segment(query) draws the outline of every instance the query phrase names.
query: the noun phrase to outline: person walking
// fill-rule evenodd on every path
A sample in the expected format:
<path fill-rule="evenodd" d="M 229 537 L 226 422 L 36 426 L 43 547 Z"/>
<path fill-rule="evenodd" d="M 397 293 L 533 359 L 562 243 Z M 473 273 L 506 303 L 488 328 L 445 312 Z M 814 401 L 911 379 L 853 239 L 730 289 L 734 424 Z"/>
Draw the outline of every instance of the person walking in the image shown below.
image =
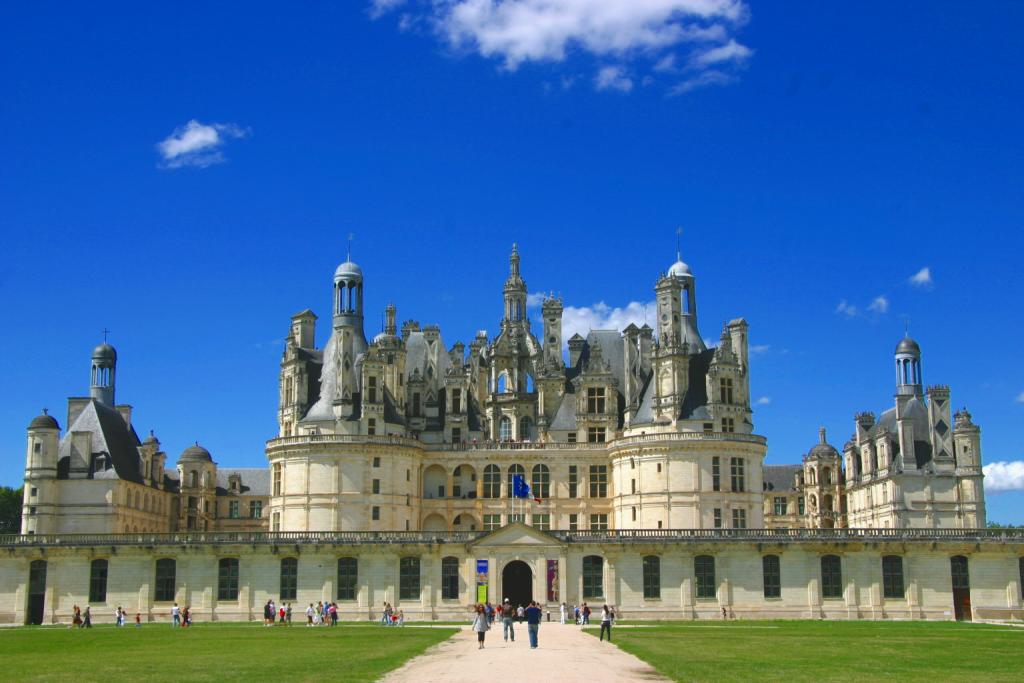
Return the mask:
<path fill-rule="evenodd" d="M 515 639 L 514 624 L 514 618 L 515 612 L 507 598 L 506 598 L 502 606 L 501 614 L 503 629 L 503 638 L 506 643 L 510 641 L 514 643 Z"/>
<path fill-rule="evenodd" d="M 179 606 L 175 603 L 174 603 L 171 610 L 172 622 L 172 627 L 180 627 L 181 623 L 181 614 Z"/>
<path fill-rule="evenodd" d="M 560 624 L 564 625 L 566 623 L 567 615 L 567 606 L 565 602 L 562 602 L 560 606 Z"/>
<path fill-rule="evenodd" d="M 310 603 L 306 611 L 307 621 L 307 627 L 312 627 L 313 623 L 314 608 L 312 603 Z"/>
<path fill-rule="evenodd" d="M 136 628 L 141 628 L 141 613 L 137 612 L 135 616 L 135 624 Z"/>
<path fill-rule="evenodd" d="M 541 621 L 542 611 L 538 603 L 532 601 L 529 606 L 525 611 L 525 615 L 530 643 L 531 650 L 538 648 L 538 640 L 539 626 Z"/>
<path fill-rule="evenodd" d="M 611 642 L 611 631 L 613 616 L 613 612 L 606 603 L 602 608 L 600 628 L 600 636 L 599 640 L 603 641 L 605 633 L 607 632 L 609 642 Z"/>
<path fill-rule="evenodd" d="M 78 605 L 74 605 L 73 612 L 73 618 L 72 627 L 82 628 L 82 623 L 81 610 Z"/>
<path fill-rule="evenodd" d="M 83 617 L 83 628 L 91 628 L 91 608 L 88 604 L 84 610 Z"/>
<path fill-rule="evenodd" d="M 583 625 L 589 625 L 590 621 L 591 609 L 587 603 L 583 603 L 582 616 L 583 614 Z"/>
<path fill-rule="evenodd" d="M 290 626 L 292 621 L 292 603 L 288 603 L 286 607 L 286 612 L 287 626 Z"/>
<path fill-rule="evenodd" d="M 490 628 L 490 624 L 483 604 L 477 604 L 475 611 L 474 618 L 471 630 L 477 633 L 478 645 L 478 649 L 484 649 L 485 635 Z"/>

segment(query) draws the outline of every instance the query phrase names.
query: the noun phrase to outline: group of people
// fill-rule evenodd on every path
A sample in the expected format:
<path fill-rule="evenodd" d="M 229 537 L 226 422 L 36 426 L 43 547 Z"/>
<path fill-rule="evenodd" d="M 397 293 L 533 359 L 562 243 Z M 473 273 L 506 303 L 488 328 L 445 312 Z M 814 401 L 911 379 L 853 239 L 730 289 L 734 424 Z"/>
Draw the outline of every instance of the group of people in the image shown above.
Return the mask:
<path fill-rule="evenodd" d="M 115 613 L 115 622 L 118 627 L 124 627 L 127 616 L 127 611 L 120 606 L 117 606 Z M 136 611 L 135 618 L 135 624 L 136 628 L 141 628 L 141 613 Z"/>
<path fill-rule="evenodd" d="M 72 625 L 68 628 L 91 628 L 91 608 L 87 605 L 83 612 L 77 604 L 73 606 L 73 616 Z"/>
<path fill-rule="evenodd" d="M 390 603 L 384 602 L 383 604 L 382 615 L 380 622 L 381 625 L 390 626 L 404 626 L 404 613 L 401 609 L 396 611 Z"/>
<path fill-rule="evenodd" d="M 181 609 L 175 601 L 171 609 L 172 627 L 187 627 L 192 625 L 192 616 L 190 606 L 186 606 Z"/>
<path fill-rule="evenodd" d="M 480 603 L 475 608 L 472 629 L 477 635 L 479 649 L 484 649 L 485 635 L 497 617 L 503 624 L 503 638 L 505 642 L 515 642 L 515 632 L 514 625 L 516 621 L 526 621 L 531 650 L 538 647 L 539 626 L 541 621 L 542 613 L 540 605 L 532 600 L 527 607 L 515 606 L 507 598 L 499 606 L 493 607 L 488 603 Z"/>
<path fill-rule="evenodd" d="M 265 626 L 282 625 L 291 625 L 292 607 L 291 603 L 282 603 L 279 606 L 274 603 L 273 599 L 268 599 L 264 606 L 263 615 Z"/>
<path fill-rule="evenodd" d="M 318 601 L 316 605 L 310 603 L 306 610 L 307 626 L 319 626 L 323 625 L 336 626 L 338 621 L 338 605 L 334 602 L 324 602 Z M 288 623 L 290 626 L 290 603 L 287 611 Z"/>

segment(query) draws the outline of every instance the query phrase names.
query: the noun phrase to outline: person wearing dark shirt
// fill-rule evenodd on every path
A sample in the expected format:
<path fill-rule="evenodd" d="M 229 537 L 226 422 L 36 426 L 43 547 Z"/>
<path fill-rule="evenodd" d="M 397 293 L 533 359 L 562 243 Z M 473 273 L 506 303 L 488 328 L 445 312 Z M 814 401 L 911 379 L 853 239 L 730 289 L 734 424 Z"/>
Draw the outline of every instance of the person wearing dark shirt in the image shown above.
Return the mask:
<path fill-rule="evenodd" d="M 538 648 L 538 633 L 541 620 L 542 611 L 536 602 L 531 602 L 525 613 L 531 650 Z"/>

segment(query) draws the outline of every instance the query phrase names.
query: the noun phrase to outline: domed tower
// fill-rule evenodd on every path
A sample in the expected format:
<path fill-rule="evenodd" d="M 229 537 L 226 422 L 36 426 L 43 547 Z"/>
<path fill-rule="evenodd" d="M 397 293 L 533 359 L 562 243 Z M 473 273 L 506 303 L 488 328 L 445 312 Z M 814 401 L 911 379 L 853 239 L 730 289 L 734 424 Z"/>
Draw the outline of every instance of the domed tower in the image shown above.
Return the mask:
<path fill-rule="evenodd" d="M 917 342 L 906 335 L 899 343 L 895 350 L 895 358 L 897 377 L 897 396 L 921 396 L 923 384 L 921 370 L 921 349 Z"/>
<path fill-rule="evenodd" d="M 824 528 L 845 527 L 845 511 L 843 503 L 844 495 L 840 453 L 826 440 L 826 431 L 823 426 L 819 431 L 819 442 L 803 457 L 803 494 L 805 498 L 806 524 L 807 528 Z"/>
<path fill-rule="evenodd" d="M 60 430 L 58 422 L 44 410 L 40 415 L 32 419 L 27 430 L 27 449 L 21 534 L 51 533 L 55 517 L 57 465 Z"/>
<path fill-rule="evenodd" d="M 520 258 L 517 245 L 513 244 L 510 260 L 510 274 L 504 286 L 504 315 L 502 327 L 505 327 L 505 323 L 522 323 L 526 318 L 526 306 L 527 294 L 526 285 L 520 274 Z"/>
<path fill-rule="evenodd" d="M 90 397 L 108 406 L 115 407 L 115 381 L 117 354 L 114 347 L 105 342 L 95 347 L 92 353 L 90 390 Z"/>
<path fill-rule="evenodd" d="M 333 333 L 325 354 L 325 369 L 331 361 L 334 381 L 332 400 L 336 419 L 349 419 L 354 412 L 355 394 L 359 391 L 357 361 L 366 350 L 367 344 L 363 327 L 363 274 L 361 268 L 349 259 L 337 267 L 334 277 Z"/>
<path fill-rule="evenodd" d="M 180 486 L 179 520 L 178 529 L 209 531 L 216 514 L 216 466 L 209 451 L 196 443 L 193 446 L 186 448 L 178 458 L 177 464 Z"/>

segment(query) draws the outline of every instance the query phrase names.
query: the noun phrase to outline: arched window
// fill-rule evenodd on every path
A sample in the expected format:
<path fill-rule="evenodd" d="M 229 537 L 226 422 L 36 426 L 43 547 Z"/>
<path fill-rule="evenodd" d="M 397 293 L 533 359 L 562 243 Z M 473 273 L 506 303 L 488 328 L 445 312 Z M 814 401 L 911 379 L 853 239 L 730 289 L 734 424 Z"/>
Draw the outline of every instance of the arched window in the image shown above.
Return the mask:
<path fill-rule="evenodd" d="M 526 471 L 522 465 L 514 464 L 508 468 L 507 483 L 507 487 L 508 497 L 513 498 L 514 496 L 514 486 L 513 481 L 515 476 L 522 476 L 525 482 Z"/>
<path fill-rule="evenodd" d="M 904 599 L 904 581 L 902 557 L 897 555 L 887 555 L 882 558 L 883 592 L 884 599 Z"/>
<path fill-rule="evenodd" d="M 500 468 L 496 465 L 492 464 L 486 466 L 483 473 L 483 489 L 482 496 L 485 498 L 500 498 Z"/>
<path fill-rule="evenodd" d="M 660 599 L 660 558 L 657 556 L 645 556 L 643 559 L 643 590 L 645 599 Z"/>
<path fill-rule="evenodd" d="M 507 373 L 503 372 L 498 376 L 497 383 L 497 393 L 501 394 L 508 392 L 508 378 Z"/>
<path fill-rule="evenodd" d="M 202 484 L 203 488 L 210 488 L 210 472 L 204 472 L 202 478 Z"/>
<path fill-rule="evenodd" d="M 416 600 L 420 598 L 420 557 L 400 557 L 399 574 L 399 600 Z"/>
<path fill-rule="evenodd" d="M 175 600 L 176 584 L 176 560 L 169 558 L 163 558 L 156 561 L 155 579 L 154 586 L 155 589 L 154 600 L 167 602 Z"/>
<path fill-rule="evenodd" d="M 519 427 L 519 439 L 525 441 L 532 440 L 534 436 L 533 431 L 533 424 L 529 417 L 525 417 L 520 420 Z"/>
<path fill-rule="evenodd" d="M 716 596 L 715 561 L 714 557 L 706 555 L 702 555 L 694 557 L 694 567 L 696 587 L 696 597 L 699 599 L 714 599 Z"/>
<path fill-rule="evenodd" d="M 527 392 L 532 393 L 535 391 L 535 386 L 533 378 L 531 375 L 527 374 L 526 377 L 526 388 L 525 386 Z"/>
<path fill-rule="evenodd" d="M 442 598 L 448 600 L 456 600 L 459 596 L 459 560 L 455 557 L 450 556 L 442 558 L 441 569 L 441 576 Z"/>
<path fill-rule="evenodd" d="M 337 599 L 353 601 L 357 599 L 358 569 L 358 562 L 356 558 L 352 557 L 343 557 L 338 559 L 337 566 Z"/>
<path fill-rule="evenodd" d="M 105 559 L 96 559 L 91 562 L 90 569 L 90 584 L 89 601 L 92 603 L 106 603 L 108 568 L 108 561 Z"/>
<path fill-rule="evenodd" d="M 841 570 L 841 558 L 835 555 L 824 555 L 821 560 L 822 597 L 826 599 L 841 599 L 843 596 L 842 575 Z"/>
<path fill-rule="evenodd" d="M 550 471 L 547 465 L 539 464 L 532 467 L 532 474 L 531 491 L 533 495 L 542 499 L 546 499 L 550 498 Z"/>
<path fill-rule="evenodd" d="M 239 587 L 239 560 L 236 558 L 220 558 L 218 565 L 218 600 L 225 601 L 232 601 L 238 599 Z"/>
<path fill-rule="evenodd" d="M 603 597 L 603 558 L 599 556 L 592 555 L 583 557 L 582 563 L 583 599 L 593 599 Z"/>
<path fill-rule="evenodd" d="M 781 582 L 780 559 L 777 555 L 765 555 L 762 559 L 763 583 L 763 594 L 765 598 L 781 598 Z"/>
<path fill-rule="evenodd" d="M 512 420 L 507 416 L 502 416 L 499 422 L 499 440 L 504 441 L 508 441 L 512 439 Z"/>
<path fill-rule="evenodd" d="M 297 596 L 297 587 L 298 559 L 293 557 L 287 557 L 280 560 L 280 600 L 295 600 Z"/>
<path fill-rule="evenodd" d="M 192 488 L 198 488 L 198 473 L 195 469 L 189 472 L 189 486 Z"/>
<path fill-rule="evenodd" d="M 832 470 L 828 467 L 824 467 L 822 471 L 822 480 L 823 484 L 828 485 L 832 484 Z"/>

